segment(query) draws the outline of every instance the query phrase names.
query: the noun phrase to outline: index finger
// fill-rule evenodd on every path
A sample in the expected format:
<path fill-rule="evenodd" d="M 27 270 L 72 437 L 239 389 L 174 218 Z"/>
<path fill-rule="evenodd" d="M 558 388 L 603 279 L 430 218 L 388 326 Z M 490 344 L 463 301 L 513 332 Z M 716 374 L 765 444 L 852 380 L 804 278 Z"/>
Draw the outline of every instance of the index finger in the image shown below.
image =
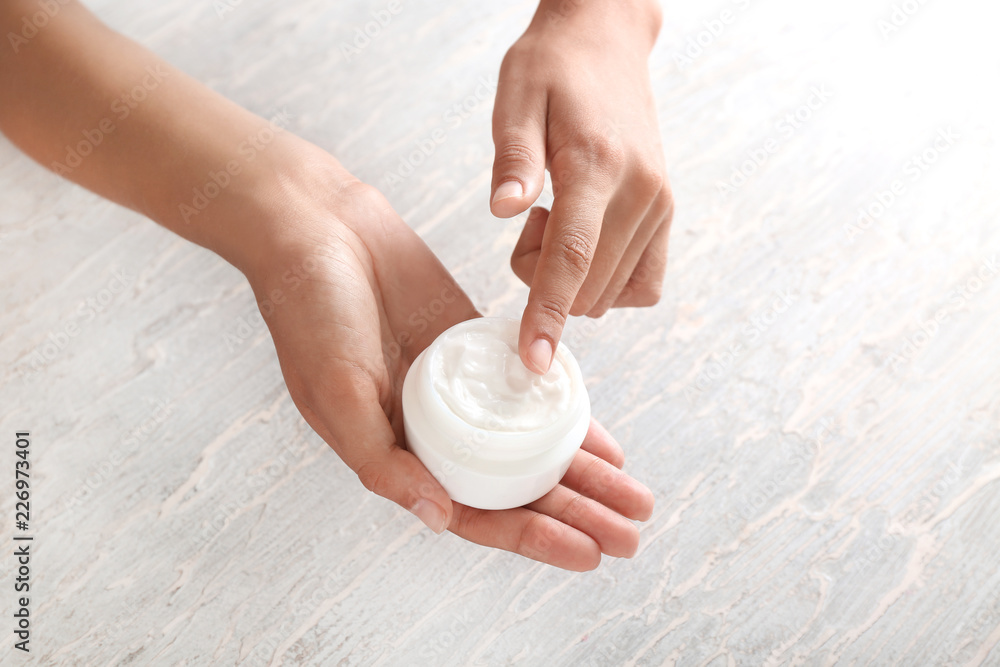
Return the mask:
<path fill-rule="evenodd" d="M 568 187 L 555 198 L 545 226 L 539 258 L 531 284 L 528 302 L 522 317 L 519 339 L 519 353 L 523 363 L 534 372 L 544 375 L 549 368 L 571 308 L 590 268 L 600 235 L 602 220 L 611 196 L 603 191 L 580 184 Z"/>

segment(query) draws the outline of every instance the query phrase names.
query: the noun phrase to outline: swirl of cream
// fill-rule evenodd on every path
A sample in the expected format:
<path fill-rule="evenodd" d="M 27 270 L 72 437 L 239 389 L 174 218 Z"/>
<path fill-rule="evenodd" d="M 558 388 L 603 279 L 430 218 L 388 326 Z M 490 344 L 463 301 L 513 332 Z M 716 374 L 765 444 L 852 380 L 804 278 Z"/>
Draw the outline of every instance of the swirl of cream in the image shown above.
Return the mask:
<path fill-rule="evenodd" d="M 436 341 L 438 348 L 431 364 L 430 372 L 435 391 L 454 414 L 472 426 L 490 431 L 513 432 L 536 431 L 552 424 L 569 409 L 572 393 L 572 383 L 560 354 L 556 354 L 549 372 L 542 377 L 527 369 L 520 360 L 517 349 L 518 326 L 516 321 L 502 321 L 503 326 L 486 326 L 472 327 L 460 332 L 448 332 Z"/>

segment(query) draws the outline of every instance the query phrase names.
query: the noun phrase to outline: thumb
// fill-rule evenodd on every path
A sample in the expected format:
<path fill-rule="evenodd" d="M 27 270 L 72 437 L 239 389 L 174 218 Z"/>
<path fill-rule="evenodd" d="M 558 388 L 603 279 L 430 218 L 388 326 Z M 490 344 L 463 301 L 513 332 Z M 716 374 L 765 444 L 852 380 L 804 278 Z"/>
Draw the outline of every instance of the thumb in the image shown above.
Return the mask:
<path fill-rule="evenodd" d="M 346 464 L 357 473 L 360 481 L 366 489 L 399 505 L 412 513 L 434 532 L 440 534 L 449 526 L 453 512 L 452 501 L 443 487 L 415 455 L 399 446 L 395 433 L 379 403 L 376 388 L 368 382 L 353 383 L 355 388 L 345 391 L 343 387 L 352 385 L 348 382 L 333 391 L 339 395 L 326 397 L 319 404 L 337 407 L 321 417 L 307 406 L 301 406 L 300 410 L 310 424 L 331 446 Z"/>
<path fill-rule="evenodd" d="M 362 484 L 369 490 L 396 503 L 411 512 L 435 533 L 440 534 L 449 526 L 453 509 L 451 501 L 446 491 L 414 454 L 393 445 L 366 452 L 355 469 Z"/>
<path fill-rule="evenodd" d="M 526 90 L 520 90 L 524 85 L 512 77 L 505 77 L 501 70 L 493 117 L 493 135 L 495 150 L 491 191 L 491 211 L 496 217 L 508 218 L 525 211 L 540 195 L 544 182 L 546 137 L 545 108 L 545 97 L 537 94 L 532 95 Z"/>

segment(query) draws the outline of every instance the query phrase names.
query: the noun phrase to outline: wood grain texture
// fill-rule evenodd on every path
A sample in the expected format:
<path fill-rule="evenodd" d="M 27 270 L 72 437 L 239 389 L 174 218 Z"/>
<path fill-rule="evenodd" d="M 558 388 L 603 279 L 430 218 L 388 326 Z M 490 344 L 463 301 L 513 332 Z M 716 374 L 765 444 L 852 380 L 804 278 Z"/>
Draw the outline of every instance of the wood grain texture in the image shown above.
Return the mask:
<path fill-rule="evenodd" d="M 1000 277 L 988 270 L 1000 252 L 996 6 L 972 0 L 924 4 L 896 30 L 885 33 L 891 2 L 742 2 L 670 3 L 651 69 L 677 207 L 664 299 L 657 307 L 573 322 L 566 336 L 586 375 L 595 413 L 625 446 L 628 469 L 656 492 L 657 507 L 634 560 L 607 561 L 595 572 L 575 575 L 426 531 L 409 514 L 372 495 L 303 422 L 286 393 L 269 335 L 252 321 L 255 303 L 242 275 L 213 255 L 58 178 L 0 141 L 0 433 L 9 470 L 15 429 L 32 429 L 36 485 L 34 665 L 1000 665 Z M 532 13 L 531 3 L 405 2 L 403 10 L 349 62 L 342 48 L 385 2 L 242 1 L 220 15 L 213 3 L 94 0 L 101 18 L 263 117 L 287 110 L 291 129 L 336 154 L 356 175 L 380 187 L 487 314 L 517 316 L 527 293 L 506 267 L 520 224 L 489 215 L 491 95 L 475 97 Z M 437 128 L 447 139 L 394 190 L 384 178 Z M 851 226 L 897 179 L 906 189 L 866 229 Z M 914 176 L 911 161 L 950 128 L 957 139 Z M 10 649 L 6 622 L 0 665 L 24 664 Z M 80 329 L 54 352 L 50 345 L 72 321 Z M 11 558 L 4 556 L 4 608 L 9 610 Z M 4 480 L 0 516 L 12 517 L 13 501 Z M 457 125 L 446 112 L 465 101 L 469 110 Z M 0 520 L 0 543 L 11 545 L 12 525 Z M 731 21 L 702 37 L 725 9 Z M 37 375 L 28 371 L 36 351 L 45 358 Z M 719 183 L 740 184 L 723 197 Z"/>

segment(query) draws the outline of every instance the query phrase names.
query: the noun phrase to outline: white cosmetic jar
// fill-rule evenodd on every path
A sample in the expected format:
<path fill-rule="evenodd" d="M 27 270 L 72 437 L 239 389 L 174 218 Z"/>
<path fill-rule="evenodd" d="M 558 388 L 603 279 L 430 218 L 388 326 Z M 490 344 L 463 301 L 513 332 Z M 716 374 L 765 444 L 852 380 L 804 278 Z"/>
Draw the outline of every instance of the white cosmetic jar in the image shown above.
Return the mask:
<path fill-rule="evenodd" d="M 519 320 L 503 318 L 477 318 L 457 324 L 444 332 L 415 359 L 404 380 L 401 402 L 408 448 L 417 456 L 456 502 L 481 509 L 496 510 L 518 507 L 537 500 L 556 486 L 568 469 L 589 428 L 590 402 L 578 363 L 563 343 L 557 346 L 549 372 L 542 377 L 525 368 L 518 355 Z"/>

